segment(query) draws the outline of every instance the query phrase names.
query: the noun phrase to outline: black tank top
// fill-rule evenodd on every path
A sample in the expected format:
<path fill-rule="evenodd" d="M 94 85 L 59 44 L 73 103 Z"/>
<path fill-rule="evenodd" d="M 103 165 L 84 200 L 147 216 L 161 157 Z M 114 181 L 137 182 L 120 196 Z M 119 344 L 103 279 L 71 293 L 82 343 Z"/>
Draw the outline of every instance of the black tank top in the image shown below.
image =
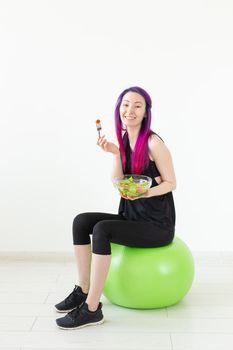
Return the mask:
<path fill-rule="evenodd" d="M 140 221 L 148 221 L 153 223 L 157 226 L 163 229 L 174 232 L 175 226 L 175 209 L 172 191 L 167 193 L 162 195 L 147 198 L 143 198 L 132 201 L 121 198 L 119 206 L 118 213 L 124 216 L 127 220 Z M 146 175 L 152 178 L 152 183 L 151 187 L 158 186 L 157 182 L 155 181 L 155 177 L 160 176 L 159 172 L 154 161 L 150 160 L 147 169 L 144 170 L 143 175 Z M 131 150 L 127 133 L 125 133 L 124 137 L 124 141 L 126 153 L 126 165 L 125 174 L 131 174 Z"/>

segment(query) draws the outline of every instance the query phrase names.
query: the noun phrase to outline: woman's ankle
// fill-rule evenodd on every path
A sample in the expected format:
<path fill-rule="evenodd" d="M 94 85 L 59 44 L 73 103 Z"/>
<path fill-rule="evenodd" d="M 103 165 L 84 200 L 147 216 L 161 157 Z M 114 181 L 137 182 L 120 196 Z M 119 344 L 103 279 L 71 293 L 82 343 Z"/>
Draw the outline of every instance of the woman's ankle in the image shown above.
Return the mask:
<path fill-rule="evenodd" d="M 89 287 L 84 286 L 80 285 L 79 285 L 81 289 L 84 294 L 88 294 L 89 290 Z"/>
<path fill-rule="evenodd" d="M 88 306 L 88 310 L 91 312 L 95 312 L 97 310 L 99 303 L 98 304 L 94 303 L 91 303 L 86 301 L 86 302 Z"/>

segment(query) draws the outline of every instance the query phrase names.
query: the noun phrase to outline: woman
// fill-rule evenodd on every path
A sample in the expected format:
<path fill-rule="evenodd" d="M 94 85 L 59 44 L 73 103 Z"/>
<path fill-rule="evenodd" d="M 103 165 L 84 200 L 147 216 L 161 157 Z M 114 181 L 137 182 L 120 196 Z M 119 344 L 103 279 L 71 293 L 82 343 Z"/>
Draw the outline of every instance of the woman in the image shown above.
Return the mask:
<path fill-rule="evenodd" d="M 103 322 L 102 305 L 100 299 L 111 261 L 111 249 L 110 242 L 132 247 L 157 247 L 167 245 L 173 241 L 175 228 L 175 210 L 172 192 L 176 187 L 176 180 L 171 155 L 163 140 L 150 129 L 151 121 L 151 98 L 145 90 L 139 87 L 131 87 L 122 92 L 117 101 L 115 111 L 115 124 L 119 147 L 109 141 L 103 136 L 98 138 L 97 145 L 105 151 L 113 154 L 113 165 L 112 178 L 118 177 L 124 174 L 143 174 L 152 177 L 152 187 L 141 198 L 121 198 L 118 214 L 96 213 L 87 213 L 79 214 L 73 221 L 73 240 L 79 279 L 79 283 L 68 297 L 54 307 L 60 312 L 69 312 L 66 316 L 56 320 L 58 326 L 65 329 L 78 328 L 90 325 L 100 324 Z M 92 250 L 90 242 L 90 234 L 92 234 Z"/>

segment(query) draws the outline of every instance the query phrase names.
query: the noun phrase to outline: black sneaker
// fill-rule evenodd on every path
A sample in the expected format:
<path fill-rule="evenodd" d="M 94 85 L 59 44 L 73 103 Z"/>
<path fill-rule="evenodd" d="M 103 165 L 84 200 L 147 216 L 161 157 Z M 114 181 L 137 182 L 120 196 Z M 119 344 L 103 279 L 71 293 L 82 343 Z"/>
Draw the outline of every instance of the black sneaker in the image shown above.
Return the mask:
<path fill-rule="evenodd" d="M 88 306 L 86 302 L 83 302 L 83 304 L 67 314 L 66 316 L 58 319 L 56 321 L 58 327 L 64 329 L 76 329 L 91 325 L 96 325 L 104 323 L 104 319 L 101 308 L 102 308 L 102 303 L 100 302 L 96 311 L 92 312 L 88 310 Z"/>
<path fill-rule="evenodd" d="M 82 288 L 76 285 L 73 291 L 68 295 L 69 296 L 59 303 L 55 305 L 56 311 L 61 312 L 66 312 L 66 313 L 71 311 L 82 304 L 86 299 L 87 298 L 87 294 L 83 293 Z"/>

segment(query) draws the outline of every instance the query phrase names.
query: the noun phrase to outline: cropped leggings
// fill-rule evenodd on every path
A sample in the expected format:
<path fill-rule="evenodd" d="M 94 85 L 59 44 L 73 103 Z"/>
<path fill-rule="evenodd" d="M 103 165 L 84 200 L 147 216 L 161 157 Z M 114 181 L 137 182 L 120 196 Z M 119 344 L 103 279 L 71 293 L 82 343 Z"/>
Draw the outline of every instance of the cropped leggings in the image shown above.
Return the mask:
<path fill-rule="evenodd" d="M 155 226 L 153 223 L 144 221 L 135 221 L 127 220 L 121 215 L 96 212 L 86 212 L 88 213 L 83 213 L 76 216 L 73 222 L 73 245 L 83 245 L 90 244 L 90 236 L 92 233 L 92 250 L 94 254 L 111 255 L 111 242 L 131 247 L 137 247 L 148 248 L 164 246 L 172 242 L 174 236 L 174 232 L 168 231 Z"/>

